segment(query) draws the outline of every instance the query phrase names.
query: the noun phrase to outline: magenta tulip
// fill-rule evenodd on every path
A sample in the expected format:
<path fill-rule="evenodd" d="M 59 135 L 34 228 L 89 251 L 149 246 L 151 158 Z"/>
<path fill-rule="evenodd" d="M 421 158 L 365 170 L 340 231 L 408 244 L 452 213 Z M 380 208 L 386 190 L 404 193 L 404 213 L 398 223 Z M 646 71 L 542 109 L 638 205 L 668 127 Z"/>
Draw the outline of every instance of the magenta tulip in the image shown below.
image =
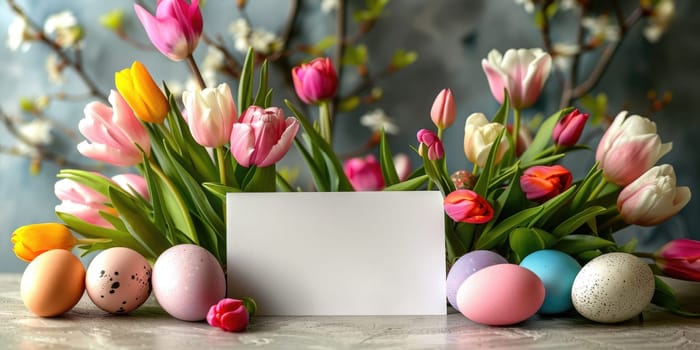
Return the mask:
<path fill-rule="evenodd" d="M 552 138 L 555 144 L 561 146 L 566 146 L 568 147 L 573 146 L 578 142 L 589 116 L 587 113 L 582 113 L 577 109 L 575 109 L 559 121 L 558 122 L 553 130 Z"/>
<path fill-rule="evenodd" d="M 688 239 L 676 239 L 666 244 L 656 252 L 656 263 L 667 276 L 679 279 L 694 281 L 700 281 L 700 241 Z"/>
<path fill-rule="evenodd" d="M 510 49 L 503 55 L 497 50 L 490 51 L 487 58 L 482 60 L 482 67 L 486 75 L 492 94 L 499 103 L 504 104 L 504 89 L 507 89 L 512 106 L 517 109 L 527 108 L 535 103 L 539 96 L 551 70 L 552 57 L 541 49 Z"/>
<path fill-rule="evenodd" d="M 551 166 L 533 166 L 527 169 L 520 178 L 520 185 L 528 200 L 542 203 L 554 197 L 567 190 L 571 185 L 573 177 L 570 171 L 562 166 L 557 165 Z"/>
<path fill-rule="evenodd" d="M 299 123 L 294 117 L 285 118 L 283 111 L 275 106 L 266 109 L 256 106 L 250 106 L 233 126 L 230 140 L 231 151 L 238 164 L 248 168 L 252 165 L 259 167 L 266 167 L 274 164 L 284 157 L 288 151 L 299 128 Z"/>
<path fill-rule="evenodd" d="M 434 101 L 430 113 L 431 119 L 438 129 L 444 129 L 449 127 L 454 123 L 456 116 L 456 110 L 454 98 L 451 89 L 443 89 L 437 96 Z"/>
<path fill-rule="evenodd" d="M 428 153 L 427 155 L 428 159 L 433 161 L 444 158 L 444 150 L 443 145 L 441 141 L 435 133 L 429 130 L 425 129 L 420 129 L 417 134 L 417 139 L 420 144 L 419 147 L 419 152 L 422 156 L 426 148 Z"/>
<path fill-rule="evenodd" d="M 338 81 L 334 66 L 329 58 L 317 58 L 306 64 L 302 64 L 293 68 L 292 73 L 293 84 L 297 94 L 302 101 L 307 104 L 313 104 L 332 98 L 335 94 L 337 89 Z"/>
<path fill-rule="evenodd" d="M 197 46 L 199 40 L 203 29 L 203 21 L 199 5 L 199 0 L 193 0 L 190 4 L 185 0 L 158 0 L 156 7 L 156 16 L 151 15 L 146 9 L 135 3 L 134 8 L 137 16 L 145 29 L 148 36 L 153 45 L 164 55 L 174 61 L 179 61 L 187 57 L 192 54 Z"/>
<path fill-rule="evenodd" d="M 372 155 L 369 155 L 363 158 L 352 158 L 347 160 L 344 164 L 344 172 L 348 178 L 351 184 L 356 191 L 377 191 L 382 189 L 385 185 L 382 174 L 380 165 L 376 158 Z"/>
<path fill-rule="evenodd" d="M 676 176 L 672 165 L 665 164 L 653 167 L 623 189 L 618 196 L 617 208 L 624 223 L 645 226 L 653 226 L 665 221 L 679 212 L 690 200 L 692 191 L 687 187 L 676 187 Z"/>
<path fill-rule="evenodd" d="M 659 159 L 671 150 L 673 144 L 669 143 L 662 144 L 656 128 L 656 124 L 650 120 L 637 115 L 627 116 L 627 111 L 622 111 L 616 117 L 601 139 L 596 152 L 596 159 L 599 163 L 599 167 L 603 170 L 603 174 L 607 180 L 621 186 L 626 186 L 639 177 L 656 164 Z"/>
<path fill-rule="evenodd" d="M 206 88 L 202 90 L 187 90 L 183 92 L 182 97 L 186 112 L 182 116 L 185 118 L 191 133 L 196 142 L 201 145 L 207 147 L 219 147 L 228 143 L 230 139 L 233 125 L 237 118 L 237 113 L 233 98 L 229 86 L 223 83 L 215 88 Z"/>
<path fill-rule="evenodd" d="M 494 215 L 494 211 L 488 201 L 473 191 L 465 189 L 460 189 L 452 192 L 447 195 L 444 200 L 444 209 L 447 215 L 456 222 L 462 222 L 476 224 L 486 223 L 492 219 Z"/>
<path fill-rule="evenodd" d="M 207 321 L 211 326 L 220 328 L 225 331 L 230 332 L 240 332 L 245 330 L 249 323 L 249 314 L 242 301 L 237 299 L 225 298 L 220 301 L 209 309 L 206 317 Z"/>
<path fill-rule="evenodd" d="M 134 114 L 126 102 L 118 92 L 112 90 L 109 96 L 110 107 L 100 102 L 92 102 L 86 105 L 84 111 L 85 117 L 80 121 L 78 126 L 80 131 L 87 140 L 80 143 L 77 148 L 80 153 L 89 158 L 101 161 L 117 166 L 132 166 L 142 162 L 142 153 L 139 147 L 145 152 L 146 156 L 150 156 L 150 141 L 147 131 Z"/>
<path fill-rule="evenodd" d="M 57 198 L 63 202 L 55 207 L 55 211 L 58 212 L 70 214 L 87 223 L 111 229 L 113 227 L 106 219 L 101 216 L 100 211 L 113 216 L 117 216 L 117 211 L 105 204 L 109 203 L 109 199 L 92 188 L 69 179 L 61 179 L 54 184 L 54 191 Z"/>

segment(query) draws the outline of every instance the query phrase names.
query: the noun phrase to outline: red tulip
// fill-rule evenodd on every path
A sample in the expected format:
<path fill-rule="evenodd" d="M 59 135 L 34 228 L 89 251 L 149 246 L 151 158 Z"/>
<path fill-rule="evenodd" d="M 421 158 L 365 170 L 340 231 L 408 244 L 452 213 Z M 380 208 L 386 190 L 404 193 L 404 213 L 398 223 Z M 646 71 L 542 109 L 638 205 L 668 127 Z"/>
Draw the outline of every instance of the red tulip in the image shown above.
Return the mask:
<path fill-rule="evenodd" d="M 553 131 L 552 137 L 555 144 L 562 146 L 572 146 L 577 143 L 581 135 L 590 114 L 584 113 L 580 113 L 578 109 L 575 109 L 558 122 Z"/>
<path fill-rule="evenodd" d="M 573 177 L 569 170 L 559 165 L 552 166 L 533 166 L 527 169 L 520 178 L 520 185 L 528 200 L 534 201 L 542 203 L 560 194 L 570 187 Z"/>
<path fill-rule="evenodd" d="M 665 275 L 675 278 L 692 281 L 700 281 L 700 241 L 685 239 L 677 239 L 668 243 L 659 249 L 656 253 L 656 264 L 661 268 Z"/>
<path fill-rule="evenodd" d="M 494 214 L 493 209 L 486 199 L 482 197 L 475 192 L 470 190 L 463 189 L 450 192 L 445 198 L 443 203 L 445 211 L 450 218 L 457 222 L 463 222 L 475 224 L 485 223 L 491 220 Z"/>
<path fill-rule="evenodd" d="M 292 73 L 293 84 L 297 94 L 302 101 L 308 104 L 314 104 L 331 98 L 335 95 L 338 83 L 337 75 L 330 58 L 317 58 L 306 64 L 302 64 L 293 68 Z"/>
<path fill-rule="evenodd" d="M 247 328 L 249 321 L 249 314 L 242 301 L 237 299 L 226 298 L 211 307 L 207 314 L 206 320 L 211 326 L 220 328 L 228 332 L 239 332 L 243 331 Z"/>

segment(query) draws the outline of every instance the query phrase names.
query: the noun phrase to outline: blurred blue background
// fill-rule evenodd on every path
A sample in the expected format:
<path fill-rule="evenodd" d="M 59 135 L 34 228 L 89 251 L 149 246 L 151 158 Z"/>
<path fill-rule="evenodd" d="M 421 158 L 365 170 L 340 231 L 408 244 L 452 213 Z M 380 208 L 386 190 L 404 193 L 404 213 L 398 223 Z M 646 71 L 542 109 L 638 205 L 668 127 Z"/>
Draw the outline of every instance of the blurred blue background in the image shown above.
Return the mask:
<path fill-rule="evenodd" d="M 383 90 L 383 98 L 376 105 L 363 107 L 339 118 L 335 135 L 338 149 L 344 152 L 354 150 L 371 132 L 359 124 L 359 115 L 380 107 L 400 125 L 401 133 L 390 139 L 393 151 L 410 153 L 408 145 L 415 143 L 415 133 L 419 128 L 432 126 L 428 114 L 434 96 L 444 87 L 451 87 L 457 100 L 458 120 L 445 134 L 450 170 L 471 169 L 462 155 L 462 125 L 469 114 L 479 111 L 492 116 L 498 106 L 489 91 L 480 62 L 491 49 L 542 47 L 542 42 L 531 15 L 512 0 L 474 1 L 440 0 L 393 0 L 369 34 L 361 38 L 370 53 L 370 62 L 378 62 L 376 68 L 387 64 L 396 48 L 417 51 L 417 63 L 376 82 Z M 623 109 L 653 118 L 664 142 L 673 141 L 674 150 L 661 161 L 675 166 L 679 185 L 686 185 L 697 191 L 700 175 L 700 163 L 695 152 L 700 148 L 700 117 L 700 95 L 697 84 L 700 73 L 700 46 L 697 42 L 697 26 L 700 21 L 700 1 L 676 1 L 676 17 L 662 38 L 654 45 L 643 38 L 644 20 L 631 29 L 595 92 L 606 92 L 609 102 L 609 113 L 613 116 Z M 105 94 L 113 87 L 113 74 L 139 60 L 147 66 L 157 81 L 185 81 L 188 71 L 185 64 L 169 61 L 155 51 L 139 49 L 125 43 L 99 24 L 98 17 L 116 7 L 125 10 L 125 31 L 139 42 L 148 43 L 145 33 L 133 14 L 133 1 L 62 1 L 16 0 L 34 22 L 42 23 L 49 15 L 65 10 L 71 10 L 85 30 L 83 64 L 87 73 Z M 0 153 L 1 180 L 0 185 L 0 272 L 20 271 L 27 265 L 14 257 L 10 240 L 11 231 L 22 225 L 56 220 L 53 210 L 58 201 L 52 192 L 59 166 L 45 161 L 36 175 L 30 175 L 31 159 Z M 82 93 L 86 88 L 70 69 L 66 69 L 63 85 L 48 80 L 44 66 L 50 49 L 36 42 L 25 52 L 9 50 L 5 44 L 8 27 L 15 16 L 5 1 L 0 1 L 0 108 L 10 116 L 23 117 L 18 102 L 21 98 L 61 92 Z M 680 215 L 657 227 L 629 229 L 617 237 L 623 241 L 634 235 L 640 239 L 640 249 L 652 250 L 669 239 L 685 236 L 700 238 L 698 199 L 693 199 Z M 321 11 L 321 0 L 302 1 L 300 21 L 295 28 L 293 44 L 312 43 L 333 32 L 333 16 Z M 220 35 L 239 59 L 243 54 L 234 50 L 228 27 L 239 15 L 232 1 L 209 0 L 203 10 L 206 33 L 213 37 Z M 289 8 L 288 2 L 279 0 L 250 0 L 247 14 L 254 25 L 280 34 Z M 86 100 L 52 102 L 47 114 L 75 133 Z M 66 137 L 56 133 L 50 149 L 71 161 L 91 166 L 101 166 L 86 161 L 74 150 L 80 136 Z M 538 113 L 550 113 L 558 108 L 560 88 L 551 77 L 539 103 L 525 113 L 526 118 Z M 673 93 L 673 101 L 660 112 L 650 113 L 647 92 L 651 90 Z M 568 164 L 579 175 L 593 164 L 593 152 L 582 152 Z M 18 143 L 5 129 L 0 129 L 0 144 L 4 150 Z M 279 82 L 274 101 L 279 105 L 290 94 Z M 201 44 L 195 56 L 202 60 L 207 49 Z M 349 1 L 351 11 L 362 6 L 364 1 Z M 286 165 L 293 165 L 299 159 L 291 154 Z M 584 61 L 584 68 L 589 70 L 592 62 Z M 275 76 L 289 73 L 273 70 Z M 347 90 L 354 83 L 349 76 Z M 118 172 L 126 169 L 106 169 Z"/>

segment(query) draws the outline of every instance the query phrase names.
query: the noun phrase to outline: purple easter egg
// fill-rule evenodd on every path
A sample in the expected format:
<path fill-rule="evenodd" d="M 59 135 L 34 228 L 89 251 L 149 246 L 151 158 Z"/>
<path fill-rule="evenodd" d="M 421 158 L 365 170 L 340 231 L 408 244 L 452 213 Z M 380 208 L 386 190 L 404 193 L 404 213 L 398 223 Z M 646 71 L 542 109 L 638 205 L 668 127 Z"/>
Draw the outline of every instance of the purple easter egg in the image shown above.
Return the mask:
<path fill-rule="evenodd" d="M 506 259 L 494 252 L 486 250 L 477 250 L 468 253 L 459 258 L 452 266 L 447 276 L 446 285 L 447 298 L 450 304 L 454 309 L 459 311 L 456 298 L 458 289 L 467 278 L 477 271 L 489 266 L 508 263 Z"/>

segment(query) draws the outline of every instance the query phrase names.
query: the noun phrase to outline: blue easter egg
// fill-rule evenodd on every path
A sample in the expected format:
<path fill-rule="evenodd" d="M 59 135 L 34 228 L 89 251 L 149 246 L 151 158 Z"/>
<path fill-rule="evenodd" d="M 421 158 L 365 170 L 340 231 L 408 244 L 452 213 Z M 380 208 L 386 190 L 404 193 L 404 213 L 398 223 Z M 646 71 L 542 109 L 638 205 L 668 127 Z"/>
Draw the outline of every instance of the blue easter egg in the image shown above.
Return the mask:
<path fill-rule="evenodd" d="M 459 310 L 456 297 L 458 289 L 467 278 L 477 271 L 489 266 L 509 263 L 506 259 L 494 252 L 486 250 L 475 250 L 460 257 L 452 266 L 447 276 L 446 285 L 447 298 L 450 304 L 455 310 Z"/>
<path fill-rule="evenodd" d="M 523 259 L 520 266 L 528 269 L 537 275 L 541 280 L 545 287 L 545 297 L 544 302 L 538 311 L 541 314 L 559 314 L 571 310 L 573 306 L 571 298 L 572 285 L 578 273 L 581 269 L 581 265 L 573 258 L 567 254 L 556 250 L 541 250 L 532 253 Z"/>

